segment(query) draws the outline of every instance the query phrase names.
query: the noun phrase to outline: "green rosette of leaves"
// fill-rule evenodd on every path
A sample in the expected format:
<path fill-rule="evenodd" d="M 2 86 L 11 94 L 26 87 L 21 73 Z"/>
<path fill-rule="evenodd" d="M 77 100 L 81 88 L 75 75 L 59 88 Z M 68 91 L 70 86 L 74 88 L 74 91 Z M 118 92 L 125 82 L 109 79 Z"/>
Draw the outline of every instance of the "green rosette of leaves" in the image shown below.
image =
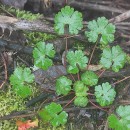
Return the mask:
<path fill-rule="evenodd" d="M 111 22 L 110 24 L 109 21 L 104 17 L 100 17 L 96 20 L 98 21 L 94 20 L 89 22 L 88 25 L 88 31 L 85 32 L 86 37 L 87 37 L 89 42 L 96 43 L 96 42 L 98 39 L 99 35 L 101 35 L 100 43 L 104 45 L 108 45 L 107 44 L 112 42 L 114 41 L 115 25 L 114 26 Z"/>
<path fill-rule="evenodd" d="M 56 93 L 59 95 L 63 94 L 61 95 L 67 95 L 71 90 L 72 81 L 66 77 L 64 76 L 62 76 L 56 80 Z"/>
<path fill-rule="evenodd" d="M 88 58 L 84 55 L 83 51 L 79 50 L 78 50 L 74 52 L 72 51 L 70 51 L 68 52 L 66 57 L 69 64 L 70 64 L 67 68 L 67 72 L 70 73 L 75 74 L 79 72 L 79 69 L 83 69 L 87 66 L 88 60 Z"/>
<path fill-rule="evenodd" d="M 10 84 L 11 84 L 14 91 L 19 95 L 24 98 L 25 98 L 31 95 L 32 93 L 31 89 L 29 85 L 31 83 L 34 81 L 34 76 L 35 75 L 31 74 L 31 70 L 28 68 L 24 68 L 24 69 L 20 67 L 17 67 L 14 72 L 10 77 Z"/>
<path fill-rule="evenodd" d="M 84 72 L 81 76 L 81 79 L 84 84 L 88 86 L 93 86 L 97 84 L 98 82 L 98 76 L 92 71 L 88 71 Z"/>
<path fill-rule="evenodd" d="M 52 59 L 49 58 L 53 58 L 55 54 L 55 50 L 54 49 L 53 44 L 47 43 L 49 44 L 45 44 L 45 42 L 40 42 L 36 44 L 36 46 L 33 51 L 34 62 L 35 66 L 40 68 L 44 70 L 47 70 L 49 67 L 53 65 Z"/>
<path fill-rule="evenodd" d="M 38 112 L 40 113 L 38 113 L 40 117 L 41 117 L 43 121 L 49 122 L 53 125 L 51 126 L 57 127 L 57 126 L 66 124 L 68 116 L 68 114 L 64 111 L 63 110 L 63 109 L 60 104 L 57 104 L 53 102 L 52 103 L 46 106 L 45 107 L 45 108 L 40 111 Z"/>
<path fill-rule="evenodd" d="M 117 115 L 113 114 L 109 115 L 108 120 L 109 129 L 110 128 L 111 128 L 115 130 L 130 130 L 130 105 L 126 106 L 119 106 L 116 110 Z"/>
<path fill-rule="evenodd" d="M 116 72 L 117 72 L 122 68 L 123 68 L 126 61 L 126 55 L 122 50 L 120 47 L 121 46 L 116 45 L 118 46 L 113 46 L 111 50 L 111 48 L 107 48 L 103 49 L 102 57 L 101 58 L 100 63 L 104 68 L 109 69 L 111 66 L 112 68 L 112 70 Z"/>
<path fill-rule="evenodd" d="M 82 14 L 80 12 L 76 11 L 75 12 L 73 7 L 72 9 L 70 6 L 64 6 L 66 7 L 62 8 L 60 12 L 59 11 L 57 15 L 56 13 L 54 20 L 55 24 L 54 27 L 55 31 L 59 34 L 65 34 L 65 26 L 67 25 L 69 26 L 68 30 L 70 34 L 78 34 L 79 30 L 81 30 L 83 27 L 82 20 L 83 22 Z"/>
<path fill-rule="evenodd" d="M 112 87 L 107 81 L 106 83 L 104 83 L 101 85 L 95 86 L 95 91 L 96 101 L 102 106 L 106 106 L 112 104 L 116 95 L 116 93 L 114 89 Z"/>

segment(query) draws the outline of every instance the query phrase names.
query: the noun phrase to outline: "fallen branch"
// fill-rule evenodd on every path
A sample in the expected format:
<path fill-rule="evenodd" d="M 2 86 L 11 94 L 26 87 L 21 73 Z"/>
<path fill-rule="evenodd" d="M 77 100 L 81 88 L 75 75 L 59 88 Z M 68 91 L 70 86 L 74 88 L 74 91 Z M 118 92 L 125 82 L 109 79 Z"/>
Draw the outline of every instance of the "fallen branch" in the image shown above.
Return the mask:
<path fill-rule="evenodd" d="M 4 56 L 1 52 L 1 55 L 3 62 L 5 70 L 5 78 L 1 85 L 0 84 L 0 89 L 3 87 L 7 80 L 8 77 L 7 74 L 8 76 L 7 71 L 7 64 Z"/>
<path fill-rule="evenodd" d="M 113 7 L 106 6 L 97 4 L 93 3 L 95 4 L 85 2 L 81 2 L 73 1 L 69 3 L 71 6 L 77 7 L 81 7 L 85 9 L 95 10 L 98 11 L 103 11 L 101 12 L 105 11 L 108 12 L 121 13 L 125 12 L 125 9 L 120 9 Z"/>
<path fill-rule="evenodd" d="M 31 47 L 26 47 L 28 46 L 25 47 L 19 44 L 15 44 L 7 42 L 8 41 L 0 40 L 0 47 L 2 47 L 12 50 L 20 52 L 27 54 L 30 54 L 28 55 L 32 54 L 32 52 L 33 48 Z"/>
<path fill-rule="evenodd" d="M 130 10 L 127 11 L 109 20 L 109 22 L 116 23 L 122 22 L 123 21 L 129 18 L 130 18 Z"/>
<path fill-rule="evenodd" d="M 75 0 L 70 0 L 72 1 L 68 2 L 68 5 L 70 5 L 74 7 L 80 8 L 85 10 L 85 9 L 89 10 L 93 10 L 100 11 L 105 12 L 103 11 L 109 12 L 122 13 L 126 11 L 125 9 L 120 9 L 113 7 L 111 7 L 107 5 L 106 6 L 104 5 L 99 4 L 95 1 L 94 3 L 88 1 L 84 2 L 80 2 Z M 52 0 L 52 2 L 55 6 L 56 4 L 56 7 L 62 7 L 64 4 L 62 0 Z"/>
<path fill-rule="evenodd" d="M 53 25 L 44 20 L 42 22 L 40 21 L 35 21 L 19 20 L 15 18 L 6 16 L 4 16 L 0 15 L 0 27 L 2 28 L 3 32 L 3 34 L 5 29 L 9 29 L 11 33 L 13 30 L 17 30 L 32 31 L 36 31 L 43 32 L 51 34 L 57 35 L 52 26 Z M 130 10 L 120 15 L 115 17 L 115 18 L 110 19 L 109 21 L 115 23 L 120 22 L 129 18 L 130 16 Z M 86 42 L 86 40 L 85 36 L 81 36 L 80 34 L 78 35 L 71 37 L 77 40 L 79 40 L 83 42 Z M 121 28 L 121 26 L 117 26 L 117 28 L 121 29 L 125 29 L 128 30 L 128 27 L 123 27 L 123 24 Z M 60 36 L 63 37 L 64 37 L 64 35 Z"/>
<path fill-rule="evenodd" d="M 15 18 L 11 17 L 5 16 L 0 15 L 0 28 L 2 28 L 2 30 L 3 34 L 5 29 L 9 29 L 11 35 L 12 31 L 18 30 L 29 31 L 34 31 L 47 33 L 55 35 L 59 35 L 54 31 L 54 27 L 53 29 L 52 24 L 44 20 L 42 21 L 39 20 L 35 21 L 19 20 Z M 83 42 L 87 42 L 86 41 L 85 37 L 81 36 L 82 35 L 78 35 L 72 38 L 74 38 L 75 39 Z M 62 38 L 64 38 L 64 35 L 59 36 Z"/>

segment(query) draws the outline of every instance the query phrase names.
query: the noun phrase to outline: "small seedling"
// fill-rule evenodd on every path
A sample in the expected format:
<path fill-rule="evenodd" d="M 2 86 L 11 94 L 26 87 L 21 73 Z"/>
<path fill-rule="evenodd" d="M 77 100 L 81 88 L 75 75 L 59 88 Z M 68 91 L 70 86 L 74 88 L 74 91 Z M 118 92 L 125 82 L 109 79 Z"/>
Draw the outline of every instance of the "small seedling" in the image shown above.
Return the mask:
<path fill-rule="evenodd" d="M 83 51 L 79 50 L 74 52 L 72 51 L 70 51 L 68 52 L 66 57 L 69 64 L 70 64 L 67 68 L 67 72 L 70 73 L 75 74 L 79 72 L 79 69 L 83 69 L 87 66 L 88 58 L 84 55 Z"/>
<path fill-rule="evenodd" d="M 70 91 L 71 89 L 72 81 L 66 77 L 65 76 L 61 76 L 63 77 L 58 78 L 56 82 L 56 93 L 59 95 L 64 94 L 62 95 L 67 95 Z"/>
<path fill-rule="evenodd" d="M 81 75 L 81 79 L 84 83 L 85 84 L 89 86 L 93 86 L 97 84 L 98 82 L 98 76 L 92 71 L 87 71 Z"/>
<path fill-rule="evenodd" d="M 95 91 L 96 101 L 102 106 L 106 106 L 112 104 L 116 95 L 116 93 L 114 89 L 112 87 L 107 81 L 106 83 L 104 83 L 101 85 L 95 86 Z"/>
<path fill-rule="evenodd" d="M 110 22 L 104 17 L 100 17 L 96 20 L 98 21 L 94 20 L 89 22 L 88 25 L 88 31 L 85 32 L 85 34 L 87 37 L 89 42 L 96 43 L 97 39 L 98 41 L 99 33 L 101 36 L 100 43 L 103 44 L 107 45 L 109 43 L 113 42 L 114 40 L 115 27 L 112 23 L 108 23 Z"/>
<path fill-rule="evenodd" d="M 38 113 L 39 115 L 42 119 L 44 121 L 48 122 L 49 121 L 52 125 L 56 127 L 56 126 L 63 125 L 67 122 L 67 120 L 68 114 L 64 111 L 63 110 L 63 109 L 60 104 L 57 104 L 53 102 L 52 103 L 44 107 L 46 108 L 43 109 Z"/>
<path fill-rule="evenodd" d="M 38 42 L 36 45 L 36 46 L 33 51 L 34 62 L 35 66 L 44 69 L 42 70 L 47 70 L 49 67 L 53 65 L 52 59 L 49 58 L 53 58 L 55 54 L 55 50 L 54 49 L 53 44 L 48 44 L 50 43 L 46 44 L 44 43 L 46 42 Z"/>
<path fill-rule="evenodd" d="M 102 58 L 101 56 L 100 64 L 103 65 L 104 68 L 109 69 L 111 66 L 112 68 L 112 70 L 116 72 L 117 72 L 122 68 L 123 68 L 126 61 L 126 55 L 122 50 L 120 47 L 121 46 L 116 45 L 118 46 L 113 46 L 111 50 L 111 48 L 105 48 L 103 49 Z"/>
<path fill-rule="evenodd" d="M 31 95 L 32 93 L 31 89 L 29 85 L 31 83 L 34 81 L 34 76 L 35 75 L 31 74 L 31 70 L 28 68 L 24 68 L 24 69 L 20 67 L 19 67 L 15 69 L 14 74 L 11 75 L 10 80 L 10 84 L 11 84 L 14 91 L 19 95 L 24 98 L 25 98 Z"/>
<path fill-rule="evenodd" d="M 70 91 L 74 92 L 75 96 L 72 101 L 74 100 L 74 105 L 80 107 L 86 107 L 89 102 L 95 106 L 97 106 L 92 101 L 88 99 L 88 95 L 92 95 L 101 106 L 107 106 L 113 103 L 114 99 L 115 99 L 116 93 L 113 87 L 107 82 L 101 84 L 103 85 L 98 85 L 98 83 L 100 76 L 95 73 L 95 72 L 88 70 L 93 55 L 95 50 L 99 42 L 103 47 L 103 51 L 101 48 L 102 53 L 100 61 L 101 66 L 106 69 L 111 69 L 116 72 L 123 68 L 126 61 L 126 55 L 118 45 L 111 47 L 108 44 L 114 41 L 115 26 L 111 23 L 104 17 L 100 17 L 95 20 L 89 22 L 85 34 L 89 42 L 95 43 L 95 46 L 90 57 L 90 59 L 84 54 L 83 50 L 68 51 L 67 46 L 67 35 L 78 34 L 83 27 L 82 20 L 82 14 L 69 6 L 65 6 L 61 11 L 56 14 L 54 21 L 55 22 L 54 27 L 55 31 L 60 35 L 65 35 L 66 44 L 65 53 L 66 51 L 65 58 L 65 62 L 66 69 L 68 73 L 72 78 L 65 76 L 62 76 L 56 79 L 56 93 L 58 96 L 62 95 L 66 95 L 70 93 Z M 33 82 L 34 78 L 34 74 L 31 74 L 31 70 L 28 68 L 23 69 L 19 67 L 15 70 L 13 75 L 11 75 L 10 80 L 11 84 L 16 92 L 24 98 L 31 95 L 31 90 L 28 84 Z M 40 68 L 46 70 L 53 65 L 52 58 L 54 58 L 55 52 L 53 45 L 49 43 L 45 45 L 45 42 L 38 42 L 35 47 L 33 51 L 34 62 L 35 66 Z M 67 121 L 68 114 L 64 111 L 60 104 L 55 104 L 57 103 L 52 102 L 44 108 L 37 113 L 44 121 L 49 122 L 56 127 L 60 125 L 64 125 Z M 118 130 L 130 130 L 130 106 L 120 106 L 116 111 L 120 118 L 113 114 L 108 117 L 109 127 Z M 95 92 L 96 93 L 92 94 L 88 92 L 90 88 L 95 88 Z M 97 108 L 101 108 L 98 105 Z"/>
<path fill-rule="evenodd" d="M 81 30 L 83 28 L 82 19 L 83 21 L 82 14 L 80 12 L 76 11 L 75 12 L 73 7 L 72 9 L 70 6 L 64 6 L 66 7 L 62 8 L 60 12 L 57 12 L 59 13 L 55 15 L 55 19 L 54 20 L 55 24 L 54 27 L 55 31 L 59 34 L 64 34 L 65 32 L 65 26 L 68 25 L 69 27 L 69 33 L 72 34 L 78 34 L 79 30 Z"/>

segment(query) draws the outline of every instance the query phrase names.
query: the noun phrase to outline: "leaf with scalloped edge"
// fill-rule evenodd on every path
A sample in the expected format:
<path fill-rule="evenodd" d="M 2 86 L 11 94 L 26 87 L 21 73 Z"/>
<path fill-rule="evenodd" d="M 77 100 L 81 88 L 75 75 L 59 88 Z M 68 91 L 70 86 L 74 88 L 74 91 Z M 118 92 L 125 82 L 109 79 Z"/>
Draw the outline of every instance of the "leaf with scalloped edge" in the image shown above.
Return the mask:
<path fill-rule="evenodd" d="M 58 125 L 63 125 L 67 123 L 68 114 L 64 111 L 63 111 L 58 115 L 56 115 L 54 119 L 51 120 L 51 124 L 55 127 L 60 126 Z"/>
<path fill-rule="evenodd" d="M 56 80 L 56 93 L 59 95 L 64 94 L 62 95 L 67 95 L 70 91 L 71 89 L 72 81 L 66 77 L 64 76 L 62 76 Z"/>
<path fill-rule="evenodd" d="M 52 66 L 53 63 L 51 59 L 49 58 L 53 58 L 55 54 L 55 50 L 54 49 L 53 44 L 47 43 L 49 44 L 45 44 L 45 42 L 40 42 L 36 44 L 36 46 L 33 51 L 34 62 L 35 66 L 36 66 L 44 70 L 46 70 L 51 66 Z"/>
<path fill-rule="evenodd" d="M 92 71 L 88 71 L 84 72 L 81 76 L 81 79 L 83 83 L 89 86 L 92 86 L 97 84 L 98 82 L 98 76 Z"/>
<path fill-rule="evenodd" d="M 23 98 L 25 98 L 31 95 L 32 95 L 32 91 L 29 85 L 15 85 L 12 87 L 15 92 Z"/>
<path fill-rule="evenodd" d="M 70 73 L 75 74 L 79 72 L 79 70 L 77 66 L 73 66 L 69 65 L 67 67 L 67 72 Z"/>
<path fill-rule="evenodd" d="M 69 27 L 68 29 L 70 34 L 78 34 L 79 30 L 81 30 L 83 27 L 82 20 L 83 22 L 82 14 L 80 12 L 76 11 L 74 11 L 74 8 L 69 7 L 71 6 L 64 6 L 66 7 L 62 8 L 60 12 L 59 11 L 57 15 L 56 13 L 54 20 L 55 24 L 54 27 L 55 31 L 59 34 L 63 34 L 65 33 L 64 29 L 65 31 L 65 26 L 68 25 Z"/>
<path fill-rule="evenodd" d="M 40 111 L 39 112 L 39 116 L 45 121 L 49 121 L 53 118 L 55 118 L 55 117 L 58 113 L 62 111 L 62 109 L 61 105 L 53 102 L 52 103 L 46 106 L 45 107 L 45 108 Z"/>
<path fill-rule="evenodd" d="M 118 46 L 113 46 L 111 50 L 111 48 L 107 48 L 103 49 L 102 57 L 101 58 L 100 63 L 104 68 L 109 69 L 111 66 L 112 68 L 112 70 L 116 72 L 117 72 L 122 68 L 123 68 L 126 61 L 126 54 L 122 51 L 121 47 L 117 45 Z"/>
<path fill-rule="evenodd" d="M 128 126 L 126 127 L 130 129 L 130 105 L 126 106 L 119 106 L 116 110 L 116 112 L 121 119 L 120 118 L 120 122 L 122 119 L 122 122 L 125 122 L 123 123 L 127 122 L 126 126 Z"/>
<path fill-rule="evenodd" d="M 35 75 L 31 74 L 31 70 L 29 68 L 25 68 L 17 67 L 14 72 L 10 77 L 10 84 L 11 84 L 14 91 L 19 95 L 24 98 L 25 98 L 31 95 L 32 93 L 31 89 L 29 85 L 30 82 L 31 84 L 34 80 L 34 76 Z"/>
<path fill-rule="evenodd" d="M 96 20 L 93 20 L 88 23 L 88 27 L 89 31 L 86 31 L 85 34 L 88 39 L 89 42 L 96 43 L 96 42 L 98 39 L 100 33 L 101 35 L 100 43 L 102 44 L 106 44 L 105 45 L 114 41 L 115 25 L 114 26 L 111 22 L 110 24 L 109 21 L 104 17 L 99 17 L 96 22 Z"/>
<path fill-rule="evenodd" d="M 126 106 L 119 106 L 116 110 L 116 112 L 118 116 L 114 115 L 116 114 L 111 114 L 108 118 L 108 122 L 109 128 L 112 128 L 116 130 L 130 130 L 130 105 Z"/>
<path fill-rule="evenodd" d="M 96 97 L 96 101 L 102 106 L 106 106 L 112 104 L 116 95 L 116 93 L 114 89 L 112 87 L 107 81 L 106 83 L 102 83 L 102 85 L 95 86 L 95 93 L 94 93 Z"/>
<path fill-rule="evenodd" d="M 108 121 L 109 128 L 111 128 L 117 130 L 123 130 L 123 129 L 127 130 L 126 126 L 123 125 L 119 120 L 116 115 L 112 114 L 110 116 L 109 114 Z"/>
<path fill-rule="evenodd" d="M 77 97 L 80 96 L 80 97 L 83 96 L 87 96 L 87 91 L 89 90 L 87 86 L 86 88 L 86 85 L 81 81 L 76 81 L 74 84 L 74 90 Z"/>
<path fill-rule="evenodd" d="M 83 96 L 79 97 L 81 96 L 77 97 L 76 97 L 74 101 L 74 103 L 76 106 L 83 107 L 87 106 L 88 102 L 88 98 Z"/>
<path fill-rule="evenodd" d="M 68 66 L 67 71 L 69 73 L 75 74 L 79 72 L 79 69 L 83 69 L 87 66 L 88 60 L 88 58 L 84 55 L 83 51 L 79 50 L 78 50 L 74 52 L 73 51 L 69 51 L 66 56 L 67 60 L 70 65 Z"/>
<path fill-rule="evenodd" d="M 38 114 L 42 119 L 43 120 L 47 122 L 49 122 L 54 126 L 56 127 L 60 125 L 64 125 L 67 121 L 68 115 L 65 111 L 62 111 L 63 109 L 60 104 L 58 104 L 53 102 L 49 104 L 50 105 L 45 106 L 45 108 L 38 112 Z"/>

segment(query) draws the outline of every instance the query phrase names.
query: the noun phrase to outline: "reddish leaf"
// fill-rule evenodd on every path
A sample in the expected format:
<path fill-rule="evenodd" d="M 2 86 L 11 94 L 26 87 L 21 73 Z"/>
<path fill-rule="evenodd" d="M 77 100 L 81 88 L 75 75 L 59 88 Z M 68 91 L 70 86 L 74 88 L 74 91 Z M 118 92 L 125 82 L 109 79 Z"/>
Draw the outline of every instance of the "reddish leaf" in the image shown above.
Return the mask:
<path fill-rule="evenodd" d="M 31 120 L 26 120 L 28 121 L 23 122 L 19 120 L 16 122 L 17 127 L 18 125 L 18 130 L 26 130 L 32 127 L 34 127 L 38 126 L 38 119 L 34 120 L 36 121 L 31 122 Z"/>

